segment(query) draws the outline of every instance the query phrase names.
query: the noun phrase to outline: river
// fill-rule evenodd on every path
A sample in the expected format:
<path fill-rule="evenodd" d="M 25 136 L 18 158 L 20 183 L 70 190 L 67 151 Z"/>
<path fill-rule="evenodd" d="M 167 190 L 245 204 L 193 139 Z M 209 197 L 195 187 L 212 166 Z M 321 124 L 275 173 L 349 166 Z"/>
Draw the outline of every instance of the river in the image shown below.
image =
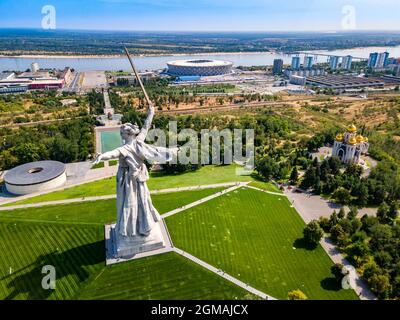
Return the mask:
<path fill-rule="evenodd" d="M 66 65 L 78 71 L 101 70 L 108 70 L 113 71 L 130 69 L 129 63 L 125 57 L 108 57 L 92 58 L 85 57 L 81 58 L 71 57 L 44 58 L 20 57 L 0 57 L 0 71 L 13 70 L 23 71 L 29 68 L 32 62 L 38 62 L 41 68 L 50 68 L 63 69 Z M 291 55 L 270 53 L 222 53 L 220 54 L 193 55 L 147 56 L 139 56 L 134 58 L 135 63 L 140 71 L 161 69 L 166 68 L 166 63 L 171 60 L 188 59 L 211 59 L 232 61 L 235 66 L 273 65 L 273 59 L 282 58 L 285 64 L 291 63 Z M 324 50 L 312 52 L 323 54 L 329 54 L 342 56 L 347 55 L 351 55 L 355 57 L 368 58 L 370 52 L 381 52 L 388 51 L 391 57 L 400 57 L 400 46 L 395 47 L 378 47 L 358 48 L 328 51 Z M 319 56 L 316 62 L 326 62 L 328 57 Z"/>

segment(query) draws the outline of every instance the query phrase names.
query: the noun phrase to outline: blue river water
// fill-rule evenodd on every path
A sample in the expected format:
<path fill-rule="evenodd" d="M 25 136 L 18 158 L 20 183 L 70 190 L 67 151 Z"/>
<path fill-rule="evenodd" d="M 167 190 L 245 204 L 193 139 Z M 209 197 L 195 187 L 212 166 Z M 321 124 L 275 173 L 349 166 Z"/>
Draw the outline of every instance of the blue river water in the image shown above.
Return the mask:
<path fill-rule="evenodd" d="M 109 57 L 91 58 L 87 57 L 79 58 L 49 57 L 51 58 L 11 57 L 0 57 L 0 71 L 23 71 L 29 68 L 32 62 L 38 62 L 41 68 L 54 68 L 61 69 L 68 66 L 78 71 L 101 70 L 108 70 L 112 71 L 123 70 L 131 70 L 126 57 Z M 272 53 L 264 53 L 215 54 L 199 55 L 181 55 L 159 56 L 140 56 L 134 57 L 135 64 L 140 71 L 150 70 L 154 70 L 166 68 L 166 63 L 171 60 L 188 59 L 211 59 L 232 61 L 235 66 L 246 66 L 269 65 L 273 65 L 273 60 L 279 58 L 283 59 L 285 64 L 290 63 L 291 59 L 291 55 Z M 338 55 L 342 56 L 347 55 L 351 55 L 355 57 L 368 58 L 370 52 L 379 52 L 388 51 L 392 57 L 400 57 L 400 46 L 396 47 L 380 47 L 358 48 L 342 50 L 324 51 L 313 51 L 316 53 Z M 323 56 L 319 56 L 317 62 L 327 62 L 327 57 Z"/>

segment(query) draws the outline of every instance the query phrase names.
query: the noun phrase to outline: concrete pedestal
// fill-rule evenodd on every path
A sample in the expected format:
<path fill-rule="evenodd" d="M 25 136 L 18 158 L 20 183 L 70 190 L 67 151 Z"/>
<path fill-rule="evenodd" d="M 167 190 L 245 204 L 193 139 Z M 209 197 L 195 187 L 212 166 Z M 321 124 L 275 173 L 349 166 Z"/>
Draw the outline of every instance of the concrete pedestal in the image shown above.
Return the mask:
<path fill-rule="evenodd" d="M 163 221 L 161 220 L 155 224 L 150 234 L 146 237 L 138 237 L 134 238 L 124 237 L 118 234 L 115 229 L 115 224 L 105 226 L 106 250 L 106 265 L 131 260 L 142 257 L 161 253 L 171 248 L 171 244 L 169 236 Z"/>

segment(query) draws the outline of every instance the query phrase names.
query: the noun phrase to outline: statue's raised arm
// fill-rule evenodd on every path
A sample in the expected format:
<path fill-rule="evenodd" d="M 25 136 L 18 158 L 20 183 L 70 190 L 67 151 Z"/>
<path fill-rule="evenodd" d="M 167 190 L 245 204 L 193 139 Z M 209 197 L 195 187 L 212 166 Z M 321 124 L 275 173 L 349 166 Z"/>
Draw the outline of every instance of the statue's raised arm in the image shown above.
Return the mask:
<path fill-rule="evenodd" d="M 154 115 L 154 108 L 152 104 L 151 103 L 148 107 L 147 113 L 147 117 L 137 137 L 137 140 L 143 141 L 145 140 L 152 123 Z"/>

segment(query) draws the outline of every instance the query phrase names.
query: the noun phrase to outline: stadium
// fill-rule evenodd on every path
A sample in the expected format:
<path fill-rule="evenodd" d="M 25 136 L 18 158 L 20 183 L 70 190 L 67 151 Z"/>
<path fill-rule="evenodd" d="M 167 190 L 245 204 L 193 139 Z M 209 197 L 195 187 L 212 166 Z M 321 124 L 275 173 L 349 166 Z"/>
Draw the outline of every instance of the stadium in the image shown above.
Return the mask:
<path fill-rule="evenodd" d="M 66 165 L 56 161 L 39 161 L 29 163 L 13 168 L 6 173 L 4 178 L 7 191 L 12 194 L 19 195 L 24 195 L 54 189 L 63 186 L 66 182 Z"/>
<path fill-rule="evenodd" d="M 211 76 L 222 75 L 231 73 L 233 64 L 232 62 L 227 61 L 213 60 L 199 59 L 197 60 L 183 60 L 171 61 L 167 63 L 168 68 L 168 72 L 170 75 L 181 76 Z"/>

